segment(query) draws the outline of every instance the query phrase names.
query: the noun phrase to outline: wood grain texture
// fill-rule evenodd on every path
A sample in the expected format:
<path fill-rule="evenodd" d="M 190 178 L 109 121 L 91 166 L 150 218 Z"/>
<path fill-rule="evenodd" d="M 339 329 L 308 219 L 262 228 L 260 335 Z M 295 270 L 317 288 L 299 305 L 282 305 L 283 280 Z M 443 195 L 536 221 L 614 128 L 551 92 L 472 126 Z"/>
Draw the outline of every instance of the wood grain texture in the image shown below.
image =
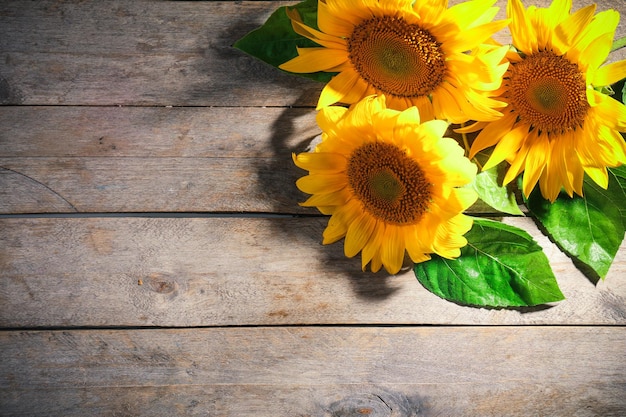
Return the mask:
<path fill-rule="evenodd" d="M 468 308 L 444 301 L 424 290 L 408 269 L 395 277 L 360 272 L 360 260 L 344 258 L 342 244 L 320 245 L 327 218 L 311 216 L 292 218 L 288 214 L 314 214 L 296 205 L 306 197 L 295 189 L 294 180 L 305 173 L 291 165 L 291 153 L 305 150 L 318 133 L 313 108 L 323 85 L 281 72 L 232 48 L 232 43 L 263 22 L 276 7 L 298 2 L 288 1 L 4 0 L 0 2 L 0 105 L 0 176 L 0 415 L 5 416 L 314 416 L 626 416 L 626 243 L 622 246 L 605 282 L 593 286 L 528 218 L 508 218 L 504 221 L 529 231 L 544 248 L 567 300 L 552 306 L 514 310 Z M 614 7 L 626 15 L 626 1 L 600 0 L 598 10 Z M 626 48 L 611 55 L 610 61 L 626 58 Z M 626 24 L 619 25 L 618 36 L 626 36 Z M 497 37 L 506 43 L 506 30 Z"/>
<path fill-rule="evenodd" d="M 203 105 L 285 105 L 314 103 L 322 85 L 283 73 L 232 48 L 235 41 L 262 24 L 275 8 L 290 2 L 199 2 L 95 1 L 44 1 L 24 7 L 22 1 L 3 1 L 0 7 L 0 70 L 3 94 L 0 103 L 8 104 Z"/>
<path fill-rule="evenodd" d="M 6 127 L 0 133 L 0 213 L 198 212 L 248 212 L 316 214 L 317 210 L 298 206 L 308 196 L 296 189 L 295 180 L 307 173 L 292 164 L 292 153 L 306 151 L 321 132 L 315 121 L 316 111 L 304 108 L 178 108 L 37 106 L 0 106 L 0 125 Z M 494 212 L 488 206 L 478 204 L 470 210 L 475 213 Z M 459 136 L 450 130 L 450 136 Z"/>
<path fill-rule="evenodd" d="M 574 268 L 571 261 L 538 232 L 530 219 L 507 219 L 534 234 L 539 243 L 543 245 L 567 300 L 551 308 L 508 310 L 462 307 L 438 298 L 421 287 L 410 269 L 396 276 L 360 272 L 360 260 L 344 258 L 342 243 L 326 246 L 319 245 L 327 218 L 160 218 L 54 218 L 50 219 L 0 219 L 0 268 L 3 272 L 0 291 L 0 325 L 6 327 L 83 326 L 180 326 L 301 324 L 626 324 L 626 287 L 622 279 L 626 274 L 626 244 L 622 247 L 606 281 L 596 287 Z"/>
<path fill-rule="evenodd" d="M 283 73 L 232 48 L 235 41 L 262 24 L 277 6 L 298 2 L 245 2 L 211 1 L 204 2 L 96 1 L 37 1 L 24 8 L 21 0 L 4 1 L 0 5 L 0 104 L 122 105 L 229 106 L 262 106 L 315 105 L 322 85 L 318 83 Z M 598 11 L 613 7 L 625 15 L 626 3 L 622 1 L 603 0 L 598 2 Z M 502 42 L 507 42 L 508 37 L 504 30 L 495 37 Z M 626 50 L 612 55 L 611 60 L 624 59 Z M 499 0 L 500 12 L 497 18 L 503 18 L 505 1 Z M 618 37 L 626 35 L 626 25 L 618 28 Z"/>
<path fill-rule="evenodd" d="M 292 163 L 291 153 L 303 151 L 319 132 L 315 119 L 315 112 L 310 109 L 270 108 L 162 108 L 40 107 L 0 107 L 0 125 L 7 127 L 0 134 L 0 213 L 93 212 L 209 211 L 311 213 L 316 211 L 302 208 L 297 204 L 307 197 L 295 188 L 295 180 L 306 173 Z"/>
<path fill-rule="evenodd" d="M 547 327 L 483 328 L 451 327 L 371 328 L 316 327 L 215 329 L 0 332 L 3 360 L 0 364 L 0 397 L 5 415 L 128 415 L 313 416 L 516 416 L 539 415 L 562 416 L 623 416 L 626 412 L 626 363 L 623 350 L 626 334 L 622 328 Z"/>

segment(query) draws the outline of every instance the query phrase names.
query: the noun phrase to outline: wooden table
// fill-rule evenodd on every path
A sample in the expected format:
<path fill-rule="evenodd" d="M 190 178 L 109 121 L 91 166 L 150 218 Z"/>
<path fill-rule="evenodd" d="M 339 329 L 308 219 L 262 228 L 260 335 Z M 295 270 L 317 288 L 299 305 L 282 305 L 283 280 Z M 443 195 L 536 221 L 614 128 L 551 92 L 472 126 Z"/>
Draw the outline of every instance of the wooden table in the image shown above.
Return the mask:
<path fill-rule="evenodd" d="M 625 416 L 626 411 L 626 245 L 621 248 L 606 280 L 594 287 L 527 217 L 503 219 L 529 231 L 545 249 L 567 300 L 553 306 L 514 310 L 468 308 L 444 301 L 422 288 L 410 270 L 395 276 L 360 272 L 360 259 L 344 259 L 342 244 L 321 246 L 321 234 L 327 219 L 297 205 L 305 198 L 293 184 L 303 173 L 291 164 L 291 152 L 304 150 L 318 133 L 313 107 L 322 85 L 280 72 L 231 48 L 233 42 L 261 24 L 276 7 L 294 2 L 35 1 L 0 1 L 0 103 L 0 236 L 0 414 L 4 416 L 134 416 L 138 415 L 283 416 Z M 626 14 L 626 2 L 605 0 L 598 9 L 614 6 Z M 617 32 L 626 35 L 623 22 Z"/>

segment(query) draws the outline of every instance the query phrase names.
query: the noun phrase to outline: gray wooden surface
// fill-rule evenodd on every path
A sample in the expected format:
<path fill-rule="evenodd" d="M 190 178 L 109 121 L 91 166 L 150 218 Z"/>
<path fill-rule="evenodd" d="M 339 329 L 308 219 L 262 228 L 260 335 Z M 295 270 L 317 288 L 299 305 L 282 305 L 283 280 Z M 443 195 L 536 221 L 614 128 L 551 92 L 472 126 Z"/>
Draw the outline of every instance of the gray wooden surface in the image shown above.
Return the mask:
<path fill-rule="evenodd" d="M 409 269 L 394 277 L 360 272 L 360 260 L 344 258 L 341 244 L 321 246 L 321 234 L 327 219 L 296 204 L 304 198 L 293 183 L 303 173 L 291 164 L 290 153 L 303 151 L 318 134 L 313 107 L 322 85 L 277 71 L 231 48 L 233 42 L 262 23 L 276 7 L 294 2 L 183 1 L 0 1 L 0 137 L 0 415 L 80 416 L 199 415 L 222 416 L 621 416 L 626 415 L 626 244 L 622 246 L 606 280 L 594 285 L 526 218 L 505 217 L 504 221 L 526 229 L 545 248 L 566 300 L 551 306 L 512 310 L 468 308 L 441 300 L 420 286 Z M 599 1 L 600 11 L 611 6 L 626 14 L 626 2 Z M 626 35 L 626 25 L 620 23 L 618 35 Z M 589 3 L 574 0 L 576 9 Z M 621 50 L 611 60 L 625 58 Z"/>

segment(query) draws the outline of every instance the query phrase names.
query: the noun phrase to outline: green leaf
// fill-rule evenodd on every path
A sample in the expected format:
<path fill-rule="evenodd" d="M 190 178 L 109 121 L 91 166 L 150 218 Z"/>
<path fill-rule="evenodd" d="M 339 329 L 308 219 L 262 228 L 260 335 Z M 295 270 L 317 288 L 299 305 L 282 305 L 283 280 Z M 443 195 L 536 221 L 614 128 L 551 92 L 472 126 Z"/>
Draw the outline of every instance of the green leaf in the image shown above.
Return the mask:
<path fill-rule="evenodd" d="M 471 186 L 477 193 L 480 199 L 488 205 L 498 211 L 515 215 L 524 215 L 517 204 L 515 194 L 512 190 L 505 186 L 500 185 L 498 165 L 488 170 L 480 172 L 476 177 Z"/>
<path fill-rule="evenodd" d="M 307 26 L 317 28 L 317 0 L 307 0 L 293 6 L 283 6 L 278 8 L 261 27 L 252 31 L 236 42 L 233 46 L 238 49 L 277 68 L 282 64 L 297 56 L 297 47 L 320 47 L 316 43 L 294 32 L 290 19 L 285 12 L 287 7 L 296 9 Z M 303 74 L 297 73 L 290 73 L 323 82 L 328 82 L 336 73 L 316 72 Z"/>
<path fill-rule="evenodd" d="M 615 176 L 623 192 L 626 194 L 626 165 L 622 165 L 622 166 L 615 168 L 609 168 L 609 172 Z"/>
<path fill-rule="evenodd" d="M 626 193 L 625 189 L 626 183 L 626 166 L 622 166 L 617 168 L 608 169 L 609 183 L 608 187 L 606 190 L 601 187 L 591 180 L 586 178 L 584 183 L 585 187 L 591 187 L 598 193 L 603 195 L 605 199 L 609 200 L 615 204 L 621 215 L 623 226 L 626 232 Z"/>
<path fill-rule="evenodd" d="M 417 278 L 428 290 L 445 299 L 467 305 L 498 307 L 516 307 L 531 306 L 558 301 L 564 299 L 544 253 L 541 248 L 528 233 L 518 228 L 489 220 L 475 219 L 473 227 L 466 235 L 469 244 L 462 249 L 460 257 L 454 260 L 434 256 L 430 261 L 416 264 L 414 270 Z"/>
<path fill-rule="evenodd" d="M 528 208 L 535 216 L 556 244 L 573 259 L 581 271 L 589 278 L 595 282 L 600 278 L 604 279 L 624 237 L 624 221 L 623 207 L 625 197 L 624 192 L 615 175 L 610 174 L 608 190 L 603 189 L 590 180 L 586 178 L 583 187 L 584 197 L 576 196 L 572 198 L 562 193 L 553 204 L 541 197 L 540 189 L 535 189 L 527 201 Z"/>

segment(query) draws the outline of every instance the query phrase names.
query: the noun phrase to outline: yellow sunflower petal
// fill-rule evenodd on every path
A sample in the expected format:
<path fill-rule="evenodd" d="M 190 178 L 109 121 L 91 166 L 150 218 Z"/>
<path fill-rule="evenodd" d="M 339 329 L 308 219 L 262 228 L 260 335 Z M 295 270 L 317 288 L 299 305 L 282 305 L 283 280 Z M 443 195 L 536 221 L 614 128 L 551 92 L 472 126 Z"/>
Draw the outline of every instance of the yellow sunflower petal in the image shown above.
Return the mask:
<path fill-rule="evenodd" d="M 546 9 L 541 8 L 537 8 L 533 6 L 529 6 L 527 10 L 527 14 L 535 29 L 537 38 L 537 45 L 547 45 L 549 42 L 550 36 L 553 30 L 554 29 L 547 24 L 547 22 L 541 22 L 544 24 L 539 24 L 536 22 L 541 21 L 541 17 L 547 17 L 548 14 Z"/>
<path fill-rule="evenodd" d="M 532 25 L 520 0 L 509 0 L 507 4 L 507 16 L 512 19 L 509 27 L 511 34 L 513 45 L 519 50 L 527 54 L 529 54 L 537 50 L 537 37 L 534 25 Z"/>
<path fill-rule="evenodd" d="M 490 124 L 491 123 L 485 122 L 476 122 L 466 125 L 462 125 L 461 127 L 457 128 L 454 129 L 454 132 L 459 133 L 472 133 L 483 130 L 486 126 Z"/>
<path fill-rule="evenodd" d="M 551 153 L 551 163 L 546 165 L 546 173 L 555 179 L 548 185 L 555 189 L 548 193 L 557 195 L 561 184 L 571 196 L 574 187 L 574 174 L 568 170 L 567 160 L 571 160 L 573 164 L 579 161 L 574 150 L 570 144 L 573 140 L 572 133 L 569 132 L 557 140 L 554 140 Z"/>
<path fill-rule="evenodd" d="M 370 267 L 372 271 L 374 273 L 378 272 L 381 268 L 383 264 L 382 262 L 381 251 L 380 246 L 374 254 L 370 263 Z"/>
<path fill-rule="evenodd" d="M 329 83 L 325 86 L 320 95 L 317 107 L 317 111 L 324 107 L 340 102 L 348 95 L 359 79 L 359 74 L 351 70 L 347 70 L 334 76 Z"/>
<path fill-rule="evenodd" d="M 405 252 L 405 243 L 399 228 L 394 225 L 387 225 L 385 229 L 383 237 L 384 241 L 381 248 L 381 259 L 385 268 L 390 274 L 394 274 L 398 273 L 402 266 Z"/>
<path fill-rule="evenodd" d="M 499 141 L 489 159 L 483 167 L 483 170 L 487 170 L 497 165 L 512 155 L 515 155 L 520 148 L 523 141 L 528 134 L 528 127 L 524 125 L 520 125 L 513 129 L 508 131 Z"/>
<path fill-rule="evenodd" d="M 355 26 L 360 20 L 359 18 L 349 13 L 340 15 L 346 19 L 341 18 L 339 14 L 333 12 L 332 8 L 328 6 L 327 2 L 323 1 L 318 1 L 318 20 L 317 18 L 318 27 L 325 33 L 340 37 L 346 38 L 350 36 Z"/>
<path fill-rule="evenodd" d="M 613 40 L 613 34 L 607 33 L 592 41 L 581 53 L 578 58 L 578 65 L 584 73 L 588 68 L 596 70 L 607 58 L 612 46 Z"/>
<path fill-rule="evenodd" d="M 626 142 L 620 133 L 612 129 L 610 129 L 605 126 L 601 126 L 599 130 L 599 137 L 607 143 L 607 147 L 611 149 L 611 154 L 614 156 L 616 161 L 615 166 L 618 166 L 622 164 L 626 164 Z"/>
<path fill-rule="evenodd" d="M 477 193 L 473 189 L 469 188 L 457 188 L 453 190 L 454 199 L 459 205 L 460 211 L 464 211 L 473 205 L 477 201 L 478 197 Z M 474 168 L 474 176 L 476 172 L 476 168 Z"/>
<path fill-rule="evenodd" d="M 323 233 L 323 244 L 330 244 L 335 242 L 342 238 L 346 235 L 349 226 L 359 214 L 359 203 L 353 200 L 351 200 L 344 205 L 339 207 L 330 218 L 327 226 Z"/>
<path fill-rule="evenodd" d="M 415 107 L 411 107 L 399 113 L 397 117 L 394 121 L 394 126 L 393 128 L 395 136 L 401 139 L 404 138 L 409 138 L 410 134 L 407 129 L 413 130 L 415 126 L 420 124 L 420 115 L 419 110 Z M 442 133 L 437 136 L 441 137 L 446 131 L 436 131 Z M 447 128 L 447 122 L 446 124 L 446 130 Z"/>
<path fill-rule="evenodd" d="M 348 59 L 345 51 L 335 49 L 323 48 L 298 48 L 299 56 L 278 66 L 279 68 L 289 72 L 300 73 L 311 73 L 321 71 L 325 71 L 339 65 Z"/>
<path fill-rule="evenodd" d="M 422 241 L 418 232 L 421 229 L 415 228 L 411 228 L 406 233 L 405 237 L 406 249 L 409 256 L 413 262 L 417 263 L 426 261 L 432 258 L 428 253 L 432 253 L 433 251 L 431 247 L 424 244 Z"/>
<path fill-rule="evenodd" d="M 524 169 L 528 153 L 528 147 L 524 145 L 522 147 L 510 162 L 510 166 L 505 175 L 503 181 L 503 185 L 507 185 L 517 177 Z"/>
<path fill-rule="evenodd" d="M 446 146 L 449 142 L 448 140 L 444 139 L 439 140 L 446 132 L 449 126 L 448 122 L 441 120 L 431 120 L 414 127 L 416 133 L 421 140 L 426 141 L 436 139 L 438 140 L 437 145 L 440 146 Z M 425 149 L 430 148 L 429 143 L 436 143 L 434 142 L 426 142 L 422 143 Z M 456 146 L 458 149 L 458 144 L 454 143 Z"/>
<path fill-rule="evenodd" d="M 527 155 L 525 164 L 523 180 L 523 191 L 526 196 L 530 195 L 530 193 L 535 186 L 541 175 L 546 165 L 546 160 L 550 158 L 550 151 L 551 149 L 547 135 L 537 135 L 530 148 Z"/>
<path fill-rule="evenodd" d="M 571 179 L 571 187 L 578 195 L 582 195 L 583 193 L 582 189 L 583 185 L 584 173 L 583 167 L 580 161 L 576 155 L 575 149 L 570 146 L 567 151 L 563 153 L 563 160 L 566 166 L 567 174 Z M 559 194 L 556 192 L 555 196 Z"/>
<path fill-rule="evenodd" d="M 362 0 L 368 5 L 370 9 L 375 16 L 381 16 L 392 15 L 396 13 L 405 13 L 412 10 L 412 5 L 411 7 L 412 0 L 386 0 L 382 2 L 375 0 Z"/>
<path fill-rule="evenodd" d="M 419 111 L 421 121 L 426 121 L 435 119 L 434 108 L 432 102 L 429 98 L 424 96 L 425 97 L 420 97 L 413 99 L 411 104 L 417 107 Z"/>
<path fill-rule="evenodd" d="M 381 244 L 382 246 L 384 227 L 384 223 L 378 222 L 376 224 L 369 240 L 363 248 L 361 253 L 362 261 L 362 269 L 365 270 L 367 265 L 371 262 L 373 262 L 373 259 L 377 257 L 379 259 L 381 255 L 377 255 L 379 252 Z M 375 272 L 380 269 L 380 265 L 376 270 L 373 265 L 371 268 L 374 273 Z"/>
<path fill-rule="evenodd" d="M 342 100 L 346 103 L 355 103 L 359 101 L 365 97 L 374 93 L 370 89 L 370 85 L 361 78 L 359 76 L 350 91 L 344 97 Z"/>
<path fill-rule="evenodd" d="M 451 39 L 454 39 L 458 33 L 491 22 L 496 14 L 492 12 L 498 9 L 489 7 L 495 2 L 492 0 L 473 0 L 456 4 L 447 9 L 447 4 L 442 5 L 427 16 L 426 17 L 424 9 L 427 7 L 423 7 L 417 13 L 426 21 L 432 21 L 434 24 L 429 29 L 435 37 L 444 43 Z"/>
<path fill-rule="evenodd" d="M 488 53 L 475 56 L 472 60 L 450 60 L 448 63 L 449 69 L 455 78 L 459 80 L 462 85 L 469 85 L 473 88 L 485 91 L 493 91 L 499 88 L 502 82 L 502 78 L 508 67 L 508 63 L 500 64 L 503 60 L 509 46 L 505 46 Z"/>
<path fill-rule="evenodd" d="M 349 37 L 352 32 L 353 28 L 364 20 L 374 17 L 369 7 L 361 0 L 324 0 L 318 2 L 318 25 L 322 31 L 344 37 Z"/>
<path fill-rule="evenodd" d="M 296 182 L 296 186 L 302 191 L 308 194 L 313 194 L 325 192 L 326 193 L 338 191 L 347 186 L 345 175 L 329 174 L 312 174 L 299 178 Z"/>
<path fill-rule="evenodd" d="M 594 90 L 591 92 L 593 105 L 595 105 L 594 111 L 598 113 L 598 118 L 608 127 L 622 131 L 626 131 L 626 106 L 618 101 L 604 94 L 602 94 Z"/>
<path fill-rule="evenodd" d="M 594 4 L 580 9 L 562 21 L 554 28 L 553 32 L 552 41 L 554 46 L 558 47 L 559 53 L 564 53 L 569 49 L 570 45 L 575 45 L 584 33 L 584 29 L 588 26 L 592 19 L 596 9 L 596 5 Z"/>
<path fill-rule="evenodd" d="M 615 62 L 601 67 L 595 72 L 594 77 L 592 83 L 595 86 L 608 86 L 613 84 L 625 78 L 626 78 L 626 59 L 621 61 Z"/>
<path fill-rule="evenodd" d="M 584 167 L 585 173 L 595 182 L 600 186 L 605 189 L 608 187 L 608 173 L 606 167 Z"/>
<path fill-rule="evenodd" d="M 460 233 L 455 232 L 458 230 L 470 230 L 472 223 L 472 219 L 464 215 L 459 215 L 440 225 L 436 232 L 434 244 L 436 253 L 445 258 L 452 259 L 458 257 L 460 254 L 460 248 L 465 246 L 467 242 L 466 238 Z"/>
<path fill-rule="evenodd" d="M 458 99 L 466 115 L 470 117 L 470 119 L 484 121 L 494 121 L 500 119 L 503 114 L 496 109 L 505 107 L 506 103 L 489 98 L 485 95 L 472 90 L 465 91 L 465 100 Z"/>
<path fill-rule="evenodd" d="M 356 130 L 362 129 L 371 131 L 373 115 L 378 113 L 386 109 L 385 102 L 386 101 L 384 96 L 369 96 L 351 107 L 351 110 L 347 118 L 346 123 L 349 123 Z"/>
<path fill-rule="evenodd" d="M 343 155 L 335 153 L 305 153 L 295 154 L 294 152 L 293 157 L 294 163 L 300 168 L 321 173 L 336 173 L 345 170 L 347 160 Z"/>
<path fill-rule="evenodd" d="M 424 0 L 420 1 L 413 1 L 413 10 L 423 21 L 430 22 L 434 25 L 440 24 L 441 19 L 446 9 L 447 5 L 447 0 Z"/>
<path fill-rule="evenodd" d="M 310 197 L 304 202 L 299 204 L 305 207 L 311 207 L 322 206 L 326 207 L 331 206 L 340 206 L 345 204 L 350 198 L 350 193 L 344 189 L 334 192 L 315 194 Z"/>
<path fill-rule="evenodd" d="M 568 17 L 572 6 L 572 0 L 553 0 L 547 10 L 549 16 L 546 18 L 550 19 L 550 27 L 554 28 L 557 24 Z"/>
<path fill-rule="evenodd" d="M 467 1 L 456 4 L 450 7 L 446 12 L 446 18 L 456 22 L 467 22 L 467 26 L 471 25 L 476 21 L 482 18 L 484 14 L 492 9 L 493 11 L 497 12 L 498 8 L 492 7 L 496 2 L 493 0 L 475 0 L 471 1 Z M 485 19 L 487 22 L 492 20 L 492 16 Z"/>
<path fill-rule="evenodd" d="M 586 47 L 596 38 L 606 34 L 610 34 L 613 36 L 619 23 L 620 14 L 615 10 L 610 9 L 597 13 L 588 25 L 577 38 L 575 48 L 582 49 Z"/>
<path fill-rule="evenodd" d="M 468 159 L 463 157 L 464 151 L 455 140 L 448 138 L 443 138 L 438 146 L 441 150 L 445 145 L 443 144 L 448 144 L 447 148 L 448 152 L 437 164 L 439 167 L 445 171 L 445 179 L 440 180 L 450 186 L 462 186 L 471 182 L 474 178 L 476 176 L 477 166 Z"/>
<path fill-rule="evenodd" d="M 569 17 L 569 12 L 571 8 L 571 0 L 554 0 L 548 8 L 529 7 L 528 11 L 531 21 L 536 28 L 538 45 L 546 45 L 550 44 L 551 38 L 557 25 L 563 20 Z"/>
<path fill-rule="evenodd" d="M 461 52 L 470 50 L 489 39 L 495 33 L 506 27 L 509 22 L 507 19 L 502 21 L 496 21 L 466 30 L 457 34 L 453 39 L 448 40 L 445 45 L 445 49 L 448 51 Z"/>
<path fill-rule="evenodd" d="M 344 252 L 347 257 L 351 258 L 358 254 L 364 247 L 370 239 L 375 228 L 376 224 L 376 219 L 367 213 L 360 213 L 362 214 L 352 221 L 348 228 L 346 235 L 344 246 Z"/>
<path fill-rule="evenodd" d="M 563 190 L 567 193 L 570 198 L 573 197 L 573 190 L 566 188 L 559 187 L 559 181 L 555 178 L 549 179 L 545 171 L 540 178 L 539 183 L 540 191 L 543 198 L 553 203 L 558 197 Z"/>
<path fill-rule="evenodd" d="M 456 97 L 449 92 L 449 90 L 440 86 L 433 95 L 433 108 L 438 118 L 446 119 L 453 123 L 457 123 L 458 124 L 466 122 L 469 118 L 463 111 Z"/>
<path fill-rule="evenodd" d="M 544 170 L 539 180 L 540 188 L 543 196 L 553 202 L 558 196 L 563 186 L 568 194 L 572 197 L 574 188 L 574 177 L 573 172 L 569 171 L 567 166 L 566 159 L 570 159 L 570 165 L 577 163 L 580 165 L 574 152 L 571 152 L 572 148 L 566 142 L 567 139 L 571 139 L 571 133 L 566 136 L 555 141 L 550 155 L 551 159 L 550 163 L 546 165 Z"/>
<path fill-rule="evenodd" d="M 317 123 L 323 132 L 327 132 L 331 130 L 335 130 L 336 126 L 341 119 L 346 115 L 347 109 L 343 107 L 339 106 L 329 106 L 320 110 L 317 115 L 316 118 Z"/>
<path fill-rule="evenodd" d="M 346 40 L 340 37 L 326 34 L 315 29 L 307 26 L 303 23 L 297 11 L 290 12 L 287 8 L 287 14 L 291 19 L 293 28 L 296 33 L 312 40 L 320 45 L 328 48 L 341 49 L 346 50 Z"/>
<path fill-rule="evenodd" d="M 498 143 L 498 142 L 504 134 L 512 128 L 516 120 L 516 115 L 507 115 L 499 120 L 491 123 L 484 127 L 478 135 L 472 144 L 469 155 L 470 158 L 474 158 L 477 153 Z"/>

